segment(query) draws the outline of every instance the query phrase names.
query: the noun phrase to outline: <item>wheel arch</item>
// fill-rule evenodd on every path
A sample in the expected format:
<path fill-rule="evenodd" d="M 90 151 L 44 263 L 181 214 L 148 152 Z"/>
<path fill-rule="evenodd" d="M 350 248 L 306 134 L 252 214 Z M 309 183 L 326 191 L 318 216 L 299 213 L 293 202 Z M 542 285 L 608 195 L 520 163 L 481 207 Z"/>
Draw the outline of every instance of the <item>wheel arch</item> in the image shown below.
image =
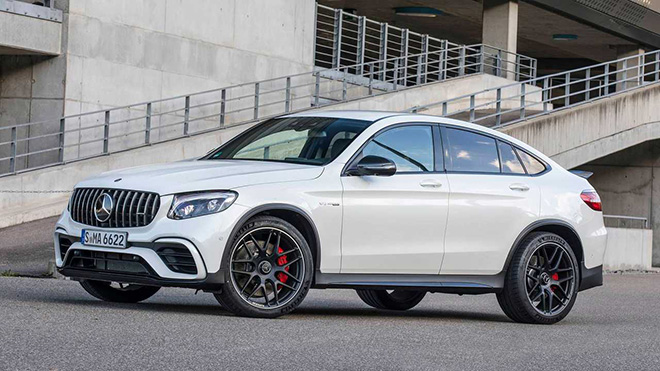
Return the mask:
<path fill-rule="evenodd" d="M 244 215 L 243 215 L 235 225 L 230 235 L 230 241 L 232 240 L 240 228 L 250 219 L 262 215 L 268 215 L 277 217 L 286 221 L 294 226 L 303 236 L 308 243 L 311 251 L 314 264 L 314 269 L 318 270 L 320 266 L 320 240 L 317 229 L 308 213 L 296 206 L 288 204 L 272 203 L 274 204 L 266 204 L 255 207 L 251 209 Z M 232 248 L 228 244 L 225 248 Z"/>
<path fill-rule="evenodd" d="M 514 254 L 523 239 L 532 232 L 550 232 L 558 235 L 567 241 L 578 261 L 579 266 L 577 271 L 581 271 L 584 264 L 584 254 L 582 242 L 576 230 L 567 222 L 557 219 L 545 219 L 543 220 L 535 221 L 524 229 L 515 240 L 510 250 L 504 265 L 503 272 L 507 272 Z M 580 280 L 582 279 L 582 275 L 580 275 Z"/>

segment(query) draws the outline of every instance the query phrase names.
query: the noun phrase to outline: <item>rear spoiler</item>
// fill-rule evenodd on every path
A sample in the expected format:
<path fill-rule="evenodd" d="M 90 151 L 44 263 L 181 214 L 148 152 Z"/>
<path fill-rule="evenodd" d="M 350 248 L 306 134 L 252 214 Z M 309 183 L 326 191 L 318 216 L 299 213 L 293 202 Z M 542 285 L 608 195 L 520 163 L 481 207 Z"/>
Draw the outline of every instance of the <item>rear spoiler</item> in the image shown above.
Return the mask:
<path fill-rule="evenodd" d="M 590 178 L 593 174 L 593 172 L 578 170 L 568 170 L 572 173 L 576 175 L 585 179 L 586 179 Z"/>

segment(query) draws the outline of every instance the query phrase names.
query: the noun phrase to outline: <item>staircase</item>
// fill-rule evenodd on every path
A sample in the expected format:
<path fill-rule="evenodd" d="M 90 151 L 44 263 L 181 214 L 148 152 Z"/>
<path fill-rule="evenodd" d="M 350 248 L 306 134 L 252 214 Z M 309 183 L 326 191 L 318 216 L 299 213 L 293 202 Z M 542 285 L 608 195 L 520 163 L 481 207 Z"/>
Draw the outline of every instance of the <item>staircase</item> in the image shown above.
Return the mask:
<path fill-rule="evenodd" d="M 524 80 L 534 77 L 536 73 L 536 59 L 482 45 L 460 45 L 349 14 L 342 11 L 318 5 L 315 55 L 317 67 L 312 71 L 157 100 L 137 103 L 125 106 L 0 128 L 0 177 L 38 169 L 111 154 L 167 141 L 253 123 L 282 114 L 329 106 L 397 91 L 480 74 Z M 46 164 L 37 167 L 31 164 Z"/>

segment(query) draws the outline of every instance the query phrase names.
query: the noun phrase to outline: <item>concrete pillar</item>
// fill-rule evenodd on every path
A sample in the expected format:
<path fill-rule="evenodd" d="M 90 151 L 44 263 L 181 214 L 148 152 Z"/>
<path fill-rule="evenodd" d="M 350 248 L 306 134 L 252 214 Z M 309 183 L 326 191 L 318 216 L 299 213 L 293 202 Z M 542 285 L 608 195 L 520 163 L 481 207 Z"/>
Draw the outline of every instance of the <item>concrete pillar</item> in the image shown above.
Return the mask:
<path fill-rule="evenodd" d="M 616 46 L 617 54 L 617 59 L 625 58 L 629 59 L 617 63 L 617 71 L 623 71 L 618 73 L 616 77 L 617 81 L 621 81 L 616 86 L 616 90 L 618 91 L 634 87 L 639 85 L 638 76 L 640 76 L 639 69 L 639 58 L 629 58 L 632 57 L 638 56 L 644 53 L 644 50 L 635 45 Z"/>
<path fill-rule="evenodd" d="M 517 53 L 518 14 L 518 0 L 483 0 L 482 43 L 512 53 Z M 511 79 L 515 79 L 515 56 L 512 54 L 502 53 L 502 72 L 501 76 L 506 77 Z M 486 63 L 491 64 L 488 57 Z M 488 53 L 494 53 L 491 49 Z"/>

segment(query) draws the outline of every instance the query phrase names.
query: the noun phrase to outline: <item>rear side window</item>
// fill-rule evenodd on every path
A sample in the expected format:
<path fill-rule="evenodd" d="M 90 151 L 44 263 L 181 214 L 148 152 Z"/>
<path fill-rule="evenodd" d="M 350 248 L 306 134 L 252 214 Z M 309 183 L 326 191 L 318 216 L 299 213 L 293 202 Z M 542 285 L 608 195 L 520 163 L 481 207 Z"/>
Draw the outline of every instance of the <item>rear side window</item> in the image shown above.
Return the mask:
<path fill-rule="evenodd" d="M 429 172 L 434 170 L 433 138 L 432 134 L 432 130 L 430 126 L 423 126 L 411 125 L 391 129 L 373 138 L 364 148 L 362 152 L 362 156 L 374 155 L 389 159 L 395 163 L 397 168 L 397 173 L 416 172 Z"/>
<path fill-rule="evenodd" d="M 498 141 L 498 143 L 502 165 L 502 173 L 507 174 L 525 174 L 525 170 L 517 156 L 515 151 L 512 146 L 506 143 Z"/>
<path fill-rule="evenodd" d="M 448 159 L 447 170 L 451 171 L 466 172 L 500 173 L 500 163 L 495 139 L 482 135 L 467 131 L 450 128 L 446 128 L 447 144 L 445 151 Z"/>
<path fill-rule="evenodd" d="M 528 174 L 533 175 L 538 174 L 546 170 L 545 165 L 535 158 L 527 153 L 521 150 L 516 149 L 523 163 L 526 170 L 527 170 Z"/>

